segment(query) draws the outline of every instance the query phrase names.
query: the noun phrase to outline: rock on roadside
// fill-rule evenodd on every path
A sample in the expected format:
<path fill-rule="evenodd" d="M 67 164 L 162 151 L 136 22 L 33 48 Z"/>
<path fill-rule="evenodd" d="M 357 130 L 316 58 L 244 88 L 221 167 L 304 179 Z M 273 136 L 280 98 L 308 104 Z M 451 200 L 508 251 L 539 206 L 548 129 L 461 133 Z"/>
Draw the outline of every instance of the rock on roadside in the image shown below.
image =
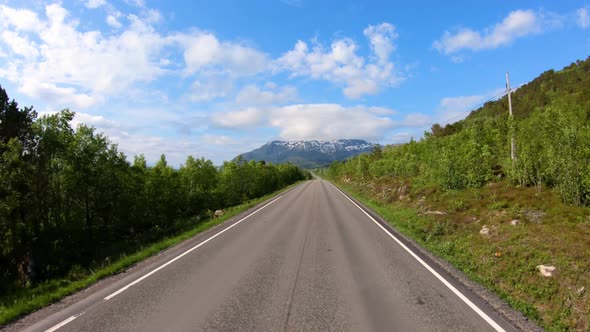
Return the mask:
<path fill-rule="evenodd" d="M 490 230 L 485 224 L 480 231 L 480 234 L 483 235 L 488 235 L 490 231 Z"/>
<path fill-rule="evenodd" d="M 556 272 L 556 267 L 554 266 L 538 265 L 537 268 L 540 272 L 542 276 L 547 277 L 553 277 L 553 276 Z"/>

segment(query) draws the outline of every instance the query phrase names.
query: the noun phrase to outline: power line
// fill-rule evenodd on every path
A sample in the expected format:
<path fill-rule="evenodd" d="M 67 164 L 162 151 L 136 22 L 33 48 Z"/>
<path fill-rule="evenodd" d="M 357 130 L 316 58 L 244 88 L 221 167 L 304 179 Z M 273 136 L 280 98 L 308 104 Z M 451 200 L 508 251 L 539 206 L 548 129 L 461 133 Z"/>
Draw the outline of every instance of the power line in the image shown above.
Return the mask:
<path fill-rule="evenodd" d="M 459 114 L 449 119 L 439 123 L 438 124 L 442 126 L 443 125 L 447 124 L 454 120 L 483 106 L 488 102 L 491 101 L 499 99 L 504 96 L 508 94 L 508 92 L 507 91 L 503 91 L 476 105 L 471 107 L 466 111 Z M 510 91 L 512 93 L 527 83 L 524 83 L 515 88 L 511 88 Z M 433 123 L 431 126 L 437 123 Z M 428 128 L 426 126 L 422 128 Z"/>
<path fill-rule="evenodd" d="M 499 99 L 500 98 L 507 94 L 507 93 L 508 92 L 504 91 L 476 105 L 471 107 L 466 111 L 459 114 L 449 119 L 439 123 L 442 126 L 449 123 L 454 120 L 466 114 L 478 109 L 490 101 Z"/>
<path fill-rule="evenodd" d="M 484 106 L 488 102 L 499 99 L 507 95 L 509 91 L 503 91 L 491 97 L 486 100 L 475 105 L 471 107 L 466 111 L 459 114 L 442 122 L 437 122 L 426 126 L 420 127 L 415 127 L 418 129 L 430 129 L 434 124 L 438 124 L 441 126 L 448 124 L 452 121 L 466 114 L 476 110 Z M 511 88 L 510 91 L 512 93 L 528 83 L 524 83 L 519 85 L 519 86 L 515 88 Z"/>

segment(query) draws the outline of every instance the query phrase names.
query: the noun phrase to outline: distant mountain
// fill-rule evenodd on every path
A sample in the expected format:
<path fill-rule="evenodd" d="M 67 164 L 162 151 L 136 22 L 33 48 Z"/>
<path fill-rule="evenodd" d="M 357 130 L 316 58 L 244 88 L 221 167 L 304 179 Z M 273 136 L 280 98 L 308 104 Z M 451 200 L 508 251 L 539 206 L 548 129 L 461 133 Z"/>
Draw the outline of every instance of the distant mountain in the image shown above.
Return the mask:
<path fill-rule="evenodd" d="M 327 166 L 334 161 L 346 160 L 350 157 L 366 152 L 370 152 L 375 145 L 364 140 L 354 139 L 343 139 L 339 140 L 322 141 L 322 140 L 298 141 L 274 141 L 267 143 L 261 147 L 241 155 L 243 159 L 259 161 L 262 160 L 276 164 L 290 162 L 302 168 L 313 168 Z"/>

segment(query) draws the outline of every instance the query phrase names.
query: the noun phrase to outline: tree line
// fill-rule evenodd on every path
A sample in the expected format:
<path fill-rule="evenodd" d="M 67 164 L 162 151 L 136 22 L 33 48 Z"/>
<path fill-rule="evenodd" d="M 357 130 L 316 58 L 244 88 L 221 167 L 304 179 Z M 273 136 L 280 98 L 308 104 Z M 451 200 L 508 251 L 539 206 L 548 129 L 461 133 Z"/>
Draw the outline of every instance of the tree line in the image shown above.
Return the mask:
<path fill-rule="evenodd" d="M 221 167 L 214 166 L 212 161 L 191 156 L 177 169 L 169 166 L 164 155 L 151 167 L 143 155 L 135 156 L 132 163 L 107 137 L 90 126 L 83 125 L 73 128 L 70 124 L 75 114 L 68 110 L 38 118 L 33 107 L 20 108 L 16 101 L 9 99 L 4 89 L 0 88 L 0 291 L 30 286 L 41 281 L 66 275 L 74 267 L 89 268 L 104 260 L 138 248 L 145 244 L 194 226 L 197 221 L 211 217 L 211 211 L 240 204 L 245 201 L 265 195 L 303 179 L 310 178 L 310 174 L 291 164 L 276 165 L 259 162 L 238 160 L 224 163 Z"/>
<path fill-rule="evenodd" d="M 516 91 L 513 98 L 515 110 L 514 119 L 507 116 L 507 97 L 488 103 L 464 120 L 443 127 L 435 123 L 430 132 L 426 132 L 423 139 L 398 146 L 391 146 L 375 149 L 372 153 L 359 156 L 345 162 L 336 162 L 326 171 L 326 175 L 333 178 L 361 179 L 391 177 L 408 181 L 416 188 L 434 187 L 453 190 L 479 187 L 488 182 L 505 179 L 515 185 L 544 187 L 556 190 L 565 202 L 577 205 L 590 205 L 590 58 L 585 61 L 578 61 L 558 72 L 551 70 Z M 516 138 L 516 159 L 510 159 L 510 137 Z"/>

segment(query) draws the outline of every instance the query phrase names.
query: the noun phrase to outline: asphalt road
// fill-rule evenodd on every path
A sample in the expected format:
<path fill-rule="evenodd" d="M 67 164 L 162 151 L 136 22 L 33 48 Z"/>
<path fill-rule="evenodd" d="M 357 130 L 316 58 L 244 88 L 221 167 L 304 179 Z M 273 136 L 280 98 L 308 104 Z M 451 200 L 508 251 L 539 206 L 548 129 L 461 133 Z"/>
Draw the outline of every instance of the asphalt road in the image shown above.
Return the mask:
<path fill-rule="evenodd" d="M 515 330 L 512 326 L 483 301 L 451 280 L 446 283 L 443 273 L 440 280 L 362 210 L 325 180 L 315 180 L 304 183 L 250 214 L 235 219 L 158 258 L 155 262 L 65 309 L 30 326 L 28 330 L 91 331 L 474 331 Z"/>

